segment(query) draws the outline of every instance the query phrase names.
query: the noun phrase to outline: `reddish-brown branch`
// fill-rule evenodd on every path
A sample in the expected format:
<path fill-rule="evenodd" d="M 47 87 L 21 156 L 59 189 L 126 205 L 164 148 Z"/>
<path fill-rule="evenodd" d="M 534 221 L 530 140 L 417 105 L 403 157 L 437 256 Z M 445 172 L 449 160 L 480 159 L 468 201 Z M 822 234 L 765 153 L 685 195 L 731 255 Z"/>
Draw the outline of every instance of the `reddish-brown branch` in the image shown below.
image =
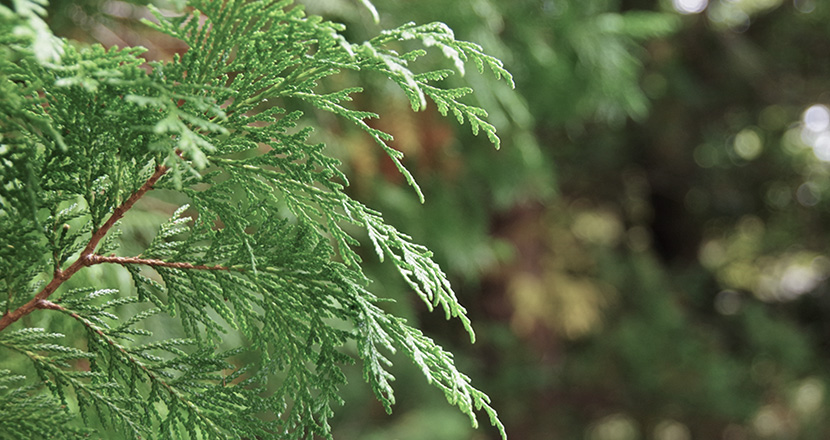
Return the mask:
<path fill-rule="evenodd" d="M 108 263 L 114 263 L 123 265 L 130 264 L 139 264 L 151 266 L 175 268 L 180 269 L 209 270 L 230 270 L 229 267 L 218 265 L 208 266 L 210 265 L 198 265 L 190 263 L 180 262 L 167 262 L 161 260 L 132 257 L 103 256 L 94 254 L 88 257 L 89 264 Z"/>
<path fill-rule="evenodd" d="M 168 168 L 163 165 L 159 165 L 152 176 L 134 193 L 123 203 L 115 209 L 107 221 L 94 232 L 87 245 L 81 252 L 79 258 L 64 270 L 56 267 L 52 280 L 28 302 L 12 311 L 7 311 L 0 319 L 0 332 L 4 329 L 26 315 L 39 308 L 50 308 L 44 305 L 52 303 L 45 300 L 58 289 L 60 285 L 70 278 L 82 268 L 93 264 L 95 248 L 117 221 L 121 219 L 126 212 L 157 183 L 160 178 L 167 172 Z"/>
<path fill-rule="evenodd" d="M 41 300 L 36 304 L 36 308 L 42 309 L 46 309 L 62 311 L 66 311 L 67 310 L 63 307 L 53 302 L 43 299 L 45 300 Z"/>
<path fill-rule="evenodd" d="M 148 191 L 149 191 L 166 172 L 169 169 L 163 165 L 159 165 L 152 176 L 134 193 L 121 205 L 117 207 L 109 218 L 92 236 L 89 242 L 81 254 L 80 261 L 93 255 L 95 249 L 100 241 L 118 220 L 120 220 L 127 211 Z"/>

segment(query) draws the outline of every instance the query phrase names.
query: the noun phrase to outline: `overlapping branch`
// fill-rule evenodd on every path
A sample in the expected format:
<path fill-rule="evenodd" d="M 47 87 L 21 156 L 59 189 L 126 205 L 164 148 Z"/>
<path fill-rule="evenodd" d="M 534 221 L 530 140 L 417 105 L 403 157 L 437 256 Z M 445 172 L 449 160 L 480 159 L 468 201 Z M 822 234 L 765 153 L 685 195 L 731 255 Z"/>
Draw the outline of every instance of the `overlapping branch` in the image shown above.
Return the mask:
<path fill-rule="evenodd" d="M 131 264 L 139 264 L 184 269 L 207 270 L 228 270 L 229 268 L 217 265 L 211 266 L 179 262 L 166 262 L 161 260 L 130 257 L 102 256 L 95 253 L 95 249 L 109 231 L 133 206 L 143 196 L 163 177 L 168 170 L 167 166 L 159 165 L 151 177 L 123 203 L 115 209 L 109 218 L 95 231 L 75 262 L 63 270 L 59 267 L 55 268 L 53 279 L 29 301 L 16 309 L 5 313 L 0 319 L 0 331 L 37 309 L 54 309 L 53 303 L 46 300 L 64 283 L 82 268 L 102 263 Z"/>

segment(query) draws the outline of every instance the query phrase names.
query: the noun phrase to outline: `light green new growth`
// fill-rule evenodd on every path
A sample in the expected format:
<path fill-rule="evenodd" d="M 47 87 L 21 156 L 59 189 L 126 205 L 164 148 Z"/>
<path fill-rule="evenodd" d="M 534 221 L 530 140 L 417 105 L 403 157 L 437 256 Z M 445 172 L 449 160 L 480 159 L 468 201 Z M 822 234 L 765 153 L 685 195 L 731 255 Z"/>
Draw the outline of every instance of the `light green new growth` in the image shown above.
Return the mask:
<path fill-rule="evenodd" d="M 388 355 L 398 350 L 406 354 L 432 383 L 476 425 L 475 411 L 483 410 L 505 438 L 505 432 L 486 396 L 455 368 L 451 355 L 405 321 L 380 309 L 360 265 L 353 231 L 362 227 L 379 257 L 390 261 L 429 308 L 440 307 L 448 317 L 458 317 L 474 340 L 468 317 L 431 253 L 343 191 L 348 180 L 321 144 L 308 144 L 311 128 L 298 125 L 302 114 L 297 108 L 309 105 L 339 116 L 361 128 L 386 152 L 420 196 L 416 182 L 402 164 L 402 154 L 390 146 L 391 136 L 365 123 L 378 115 L 346 106 L 360 88 L 326 91 L 322 81 L 343 71 L 376 71 L 398 84 L 417 111 L 432 100 L 443 115 L 452 114 L 476 133 L 482 130 L 497 147 L 499 140 L 484 110 L 458 101 L 471 89 L 443 89 L 438 85 L 452 70 L 415 73 L 408 67 L 427 51 L 395 52 L 406 39 L 439 49 L 462 74 L 466 61 L 513 83 L 503 65 L 474 44 L 455 40 L 452 31 L 441 23 L 418 26 L 410 23 L 358 45 L 342 37 L 343 26 L 308 15 L 290 1 L 191 1 L 188 13 L 173 18 L 154 9 L 155 21 L 146 24 L 185 43 L 189 49 L 171 62 L 144 62 L 141 48 L 78 47 L 53 37 L 43 22 L 40 0 L 18 0 L 14 11 L 0 4 L 0 350 L 0 359 L 25 358 L 37 376 L 0 368 L 0 433 L 9 438 L 84 438 L 114 431 L 119 438 L 290 439 L 332 438 L 329 421 L 346 378 L 340 367 L 355 361 L 343 346 L 355 343 L 365 378 L 388 412 L 395 401 Z M 141 198 L 154 189 L 168 189 L 189 198 L 139 255 L 119 255 L 119 222 Z M 90 266 L 117 267 L 128 270 L 137 295 L 103 286 L 68 288 L 66 281 Z M 55 314 L 54 321 L 85 332 L 85 342 L 77 346 L 60 332 L 26 325 L 28 314 Z M 179 327 L 185 339 L 155 337 L 146 321 Z M 227 352 L 219 348 L 227 332 L 240 332 L 244 344 Z"/>

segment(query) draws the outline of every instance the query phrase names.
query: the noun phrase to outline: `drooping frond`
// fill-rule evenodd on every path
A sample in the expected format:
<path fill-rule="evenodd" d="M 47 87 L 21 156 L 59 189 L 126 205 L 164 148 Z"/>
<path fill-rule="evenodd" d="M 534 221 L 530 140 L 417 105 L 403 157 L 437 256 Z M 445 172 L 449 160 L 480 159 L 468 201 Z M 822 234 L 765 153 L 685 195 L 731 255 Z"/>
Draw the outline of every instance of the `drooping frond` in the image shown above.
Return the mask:
<path fill-rule="evenodd" d="M 331 78 L 344 71 L 379 73 L 401 87 L 415 111 L 424 108 L 429 97 L 442 113 L 485 133 L 497 147 L 499 140 L 483 109 L 461 102 L 471 89 L 443 89 L 439 85 L 453 70 L 414 72 L 411 66 L 431 48 L 439 50 L 462 75 L 468 61 L 513 84 L 509 72 L 477 45 L 457 40 L 445 24 L 405 25 L 362 43 L 350 43 L 341 33 L 344 27 L 307 14 L 290 1 L 192 1 L 188 13 L 172 17 L 157 10 L 150 26 L 185 43 L 189 49 L 170 62 L 144 62 L 141 48 L 79 48 L 60 42 L 60 59 L 48 61 L 38 47 L 36 16 L 0 7 L 0 28 L 6 31 L 23 25 L 34 32 L 0 35 L 0 58 L 0 83 L 0 141 L 0 236 L 7 240 L 0 248 L 0 307 L 0 352 L 16 356 L 33 368 L 36 378 L 0 370 L 0 392 L 10 396 L 0 404 L 0 426 L 19 436 L 41 432 L 28 417 L 35 408 L 49 420 L 69 420 L 71 426 L 99 426 L 121 438 L 259 438 L 292 439 L 331 438 L 330 418 L 342 400 L 338 393 L 346 379 L 341 367 L 359 361 L 365 379 L 388 411 L 395 402 L 388 354 L 400 350 L 476 425 L 475 411 L 483 410 L 504 437 L 504 430 L 487 398 L 453 364 L 452 356 L 415 328 L 380 308 L 362 268 L 358 245 L 367 240 L 380 259 L 394 265 L 411 289 L 429 306 L 458 319 L 474 340 L 470 320 L 430 251 L 384 221 L 382 215 L 344 193 L 349 180 L 323 145 L 310 142 L 311 128 L 304 125 L 303 109 L 325 111 L 362 129 L 390 158 L 421 195 L 390 135 L 366 123 L 378 114 L 350 106 L 360 87 L 327 90 Z M 187 199 L 136 255 L 121 255 L 119 232 L 137 202 L 154 189 L 163 189 Z M 91 266 L 126 273 L 136 293 L 106 287 L 68 287 L 66 282 Z M 18 326 L 21 318 L 32 313 L 53 316 L 61 331 Z M 423 47 L 398 54 L 401 42 L 418 42 Z M 38 381 L 12 390 L 3 383 Z M 64 336 L 72 328 L 81 338 Z"/>
<path fill-rule="evenodd" d="M 73 416 L 61 404 L 60 400 L 49 394 L 38 393 L 37 386 L 30 384 L 26 384 L 26 376 L 13 374 L 10 370 L 2 369 L 0 373 L 0 430 L 5 438 L 12 440 L 24 440 L 36 438 L 47 438 L 78 439 L 87 438 L 92 430 L 80 428 L 72 425 Z M 55 426 L 61 426 L 60 432 L 55 436 Z"/>

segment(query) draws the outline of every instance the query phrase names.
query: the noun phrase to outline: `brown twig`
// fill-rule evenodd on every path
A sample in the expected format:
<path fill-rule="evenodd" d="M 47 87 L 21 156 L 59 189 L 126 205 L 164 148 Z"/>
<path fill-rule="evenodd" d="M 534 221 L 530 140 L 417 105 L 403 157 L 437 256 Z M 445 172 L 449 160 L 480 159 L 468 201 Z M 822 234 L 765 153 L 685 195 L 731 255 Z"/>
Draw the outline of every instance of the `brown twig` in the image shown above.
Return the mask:
<path fill-rule="evenodd" d="M 116 222 L 121 219 L 124 215 L 146 192 L 150 190 L 167 171 L 167 166 L 159 165 L 152 176 L 134 193 L 122 204 L 116 208 L 106 222 L 95 231 L 86 246 L 81 252 L 77 260 L 64 270 L 59 267 L 55 268 L 53 279 L 28 302 L 12 311 L 7 311 L 0 319 L 0 332 L 24 316 L 39 308 L 50 308 L 44 305 L 51 303 L 45 300 L 58 289 L 57 288 L 81 269 L 95 263 L 95 249 L 99 243 Z"/>
<path fill-rule="evenodd" d="M 211 266 L 207 265 L 198 265 L 190 263 L 180 262 L 168 262 L 163 260 L 134 257 L 103 256 L 96 254 L 88 256 L 89 265 L 101 263 L 114 263 L 123 265 L 130 264 L 139 264 L 151 266 L 166 267 L 181 269 L 210 270 L 231 270 L 231 268 L 226 266 L 216 265 Z"/>

